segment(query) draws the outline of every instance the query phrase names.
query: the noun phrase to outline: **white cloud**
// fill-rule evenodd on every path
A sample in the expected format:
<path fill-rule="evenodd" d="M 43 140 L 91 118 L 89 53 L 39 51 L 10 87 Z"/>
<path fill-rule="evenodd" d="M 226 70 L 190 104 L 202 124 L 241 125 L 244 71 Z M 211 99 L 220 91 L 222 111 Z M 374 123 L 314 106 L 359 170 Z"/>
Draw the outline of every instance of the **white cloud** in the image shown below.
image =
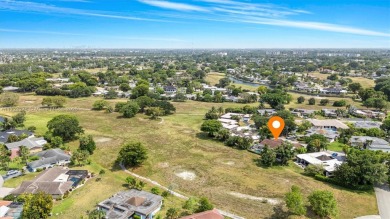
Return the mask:
<path fill-rule="evenodd" d="M 206 12 L 210 10 L 208 10 L 202 7 L 197 6 L 183 3 L 179 3 L 166 1 L 158 0 L 137 0 L 140 2 L 149 5 L 162 8 L 169 9 L 177 10 L 182 11 L 191 11 Z"/>

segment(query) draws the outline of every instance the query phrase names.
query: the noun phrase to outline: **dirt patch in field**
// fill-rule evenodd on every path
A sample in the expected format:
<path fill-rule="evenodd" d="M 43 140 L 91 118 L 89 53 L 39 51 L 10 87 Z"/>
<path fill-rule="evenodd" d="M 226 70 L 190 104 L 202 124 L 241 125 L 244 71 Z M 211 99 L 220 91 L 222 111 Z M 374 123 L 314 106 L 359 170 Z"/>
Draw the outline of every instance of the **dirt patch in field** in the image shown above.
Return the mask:
<path fill-rule="evenodd" d="M 244 194 L 236 192 L 230 192 L 227 194 L 229 194 L 236 197 L 246 199 L 258 201 L 265 203 L 268 203 L 272 205 L 276 205 L 281 203 L 281 200 L 272 198 L 258 197 Z"/>
<path fill-rule="evenodd" d="M 108 142 L 114 140 L 112 138 L 104 137 L 97 137 L 99 138 L 95 138 L 95 142 L 98 143 L 103 143 Z"/>
<path fill-rule="evenodd" d="M 23 102 L 28 103 L 35 103 L 37 101 L 31 100 L 26 100 Z"/>
<path fill-rule="evenodd" d="M 195 180 L 197 176 L 196 175 L 194 172 L 186 170 L 178 170 L 180 171 L 176 171 L 175 174 L 176 176 L 181 178 L 182 179 L 187 181 L 191 181 Z"/>
<path fill-rule="evenodd" d="M 161 162 L 163 163 L 159 163 L 157 164 L 159 168 L 168 168 L 169 167 L 169 163 L 165 162 Z"/>

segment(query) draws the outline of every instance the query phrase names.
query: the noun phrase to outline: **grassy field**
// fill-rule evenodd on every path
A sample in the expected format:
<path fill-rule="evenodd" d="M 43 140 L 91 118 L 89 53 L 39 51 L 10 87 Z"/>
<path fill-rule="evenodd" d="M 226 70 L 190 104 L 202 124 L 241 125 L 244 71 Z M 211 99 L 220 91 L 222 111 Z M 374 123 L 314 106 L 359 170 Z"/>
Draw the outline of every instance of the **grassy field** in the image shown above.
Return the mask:
<path fill-rule="evenodd" d="M 328 150 L 339 152 L 342 152 L 343 147 L 345 144 L 340 143 L 335 141 L 335 142 L 330 143 L 328 146 Z"/>
<path fill-rule="evenodd" d="M 274 205 L 260 201 L 243 198 L 239 194 L 260 197 L 282 199 L 293 184 L 301 187 L 305 195 L 316 189 L 322 189 L 332 191 L 337 199 L 340 212 L 338 218 L 353 218 L 357 216 L 378 214 L 374 192 L 358 192 L 350 191 L 331 185 L 323 183 L 302 175 L 302 170 L 292 164 L 288 167 L 260 168 L 254 161 L 259 157 L 254 154 L 226 147 L 221 143 L 209 139 L 199 131 L 200 126 L 203 121 L 203 115 L 213 106 L 244 106 L 239 104 L 229 103 L 219 104 L 188 101 L 183 103 L 174 103 L 177 109 L 177 113 L 170 116 L 164 117 L 163 121 L 152 121 L 142 114 L 130 119 L 118 118 L 119 114 L 115 113 L 109 114 L 97 111 L 84 111 L 64 112 L 78 117 L 87 134 L 92 134 L 97 144 L 97 150 L 92 156 L 92 165 L 86 167 L 97 173 L 103 168 L 107 171 L 100 182 L 92 180 L 88 181 L 85 186 L 74 192 L 66 199 L 55 204 L 54 212 L 57 218 L 77 218 L 93 208 L 96 204 L 120 190 L 125 189 L 122 185 L 127 175 L 121 171 L 116 170 L 113 165 L 122 143 L 129 141 L 140 141 L 148 148 L 149 158 L 143 166 L 132 170 L 136 173 L 149 178 L 188 196 L 207 197 L 219 208 L 239 215 L 249 219 L 270 218 L 274 215 Z M 37 111 L 27 113 L 26 127 L 32 125 L 37 126 L 37 132 L 43 134 L 46 130 L 46 122 L 56 115 L 65 113 L 58 111 Z M 90 108 L 97 98 L 69 99 L 67 106 L 86 108 Z M 20 105 L 39 105 L 41 97 L 29 96 L 20 99 Z M 182 201 L 172 198 L 167 201 L 165 210 L 170 206 L 180 207 Z M 180 178 L 179 173 L 192 173 L 196 175 L 195 179 L 191 180 Z M 77 141 L 69 144 L 72 149 L 77 148 Z M 25 103 L 26 98 L 31 101 Z M 118 100 L 112 100 L 112 104 Z"/>
<path fill-rule="evenodd" d="M 344 77 L 346 78 L 350 78 L 353 82 L 357 82 L 361 84 L 363 88 L 368 88 L 373 87 L 375 86 L 375 82 L 374 80 L 362 77 Z M 328 76 L 332 75 L 330 74 L 324 74 L 317 72 L 311 72 L 313 73 L 309 73 L 309 74 L 318 78 L 322 80 L 326 80 Z"/>
<path fill-rule="evenodd" d="M 209 73 L 208 73 L 205 79 L 210 85 L 214 85 L 219 83 L 219 80 L 227 76 L 223 73 L 213 72 Z M 256 89 L 257 88 L 249 85 L 235 83 L 231 83 L 231 85 L 233 85 L 237 87 L 241 87 L 243 89 L 252 90 L 250 91 L 255 91 Z"/>
<path fill-rule="evenodd" d="M 307 95 L 290 92 L 288 92 L 292 95 L 293 99 L 290 103 L 290 104 L 285 105 L 286 109 L 291 108 L 297 108 L 308 109 L 319 110 L 324 108 L 331 109 L 337 109 L 335 108 L 345 109 L 345 107 L 333 107 L 332 105 L 334 101 L 338 101 L 343 99 L 342 98 L 334 97 L 320 97 Z M 361 102 L 356 102 L 349 98 L 343 98 L 346 102 L 347 106 L 349 104 L 360 108 L 362 107 Z M 329 104 L 327 106 L 323 106 L 319 105 L 321 99 L 327 99 L 329 100 Z M 301 104 L 297 104 L 297 99 L 299 96 L 303 96 L 305 98 L 305 102 Z M 307 101 L 311 98 L 315 98 L 316 100 L 316 104 L 314 105 L 309 105 Z"/>

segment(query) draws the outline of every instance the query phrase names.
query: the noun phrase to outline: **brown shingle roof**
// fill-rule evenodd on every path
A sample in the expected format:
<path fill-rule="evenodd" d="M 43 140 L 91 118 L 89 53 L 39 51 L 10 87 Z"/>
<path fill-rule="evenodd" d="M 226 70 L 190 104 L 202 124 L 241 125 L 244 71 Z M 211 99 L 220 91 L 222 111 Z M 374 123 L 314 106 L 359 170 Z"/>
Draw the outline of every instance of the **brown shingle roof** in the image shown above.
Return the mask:
<path fill-rule="evenodd" d="M 137 207 L 141 205 L 145 202 L 146 199 L 143 197 L 135 196 L 137 197 L 133 197 L 128 200 L 127 203 Z"/>
<path fill-rule="evenodd" d="M 275 140 L 273 139 L 264 139 L 260 144 L 265 146 L 266 145 L 270 148 L 274 149 L 281 145 L 283 142 L 283 140 L 279 139 Z"/>
<path fill-rule="evenodd" d="M 219 213 L 217 209 L 212 209 L 214 210 L 211 210 L 195 214 L 188 216 L 186 216 L 179 219 L 224 219 L 224 217 Z"/>

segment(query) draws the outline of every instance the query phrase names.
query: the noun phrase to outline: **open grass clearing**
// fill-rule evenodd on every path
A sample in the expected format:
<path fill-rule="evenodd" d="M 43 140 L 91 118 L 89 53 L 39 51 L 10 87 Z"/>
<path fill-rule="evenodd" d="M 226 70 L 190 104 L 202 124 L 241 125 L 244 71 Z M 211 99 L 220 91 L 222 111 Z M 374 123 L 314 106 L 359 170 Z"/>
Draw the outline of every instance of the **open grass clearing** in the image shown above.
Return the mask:
<path fill-rule="evenodd" d="M 88 210 L 92 210 L 96 203 L 123 189 L 122 185 L 127 174 L 112 168 L 122 143 L 128 141 L 140 141 L 148 148 L 149 158 L 142 167 L 130 170 L 140 175 L 150 178 L 187 196 L 207 197 L 220 209 L 231 212 L 249 219 L 265 218 L 274 214 L 273 205 L 259 201 L 231 196 L 231 192 L 258 197 L 274 199 L 283 199 L 284 195 L 292 185 L 299 185 L 306 196 L 315 189 L 322 189 L 332 191 L 337 199 L 340 211 L 339 218 L 352 218 L 364 215 L 377 214 L 376 200 L 373 192 L 354 192 L 321 182 L 302 175 L 302 170 L 292 164 L 287 167 L 262 168 L 257 166 L 254 161 L 258 155 L 226 147 L 221 143 L 209 139 L 199 131 L 204 115 L 211 107 L 228 106 L 242 107 L 242 104 L 228 103 L 219 104 L 188 101 L 184 103 L 174 103 L 178 113 L 164 118 L 164 123 L 159 125 L 159 121 L 150 120 L 145 115 L 139 115 L 130 119 L 120 119 L 118 113 L 109 114 L 101 111 L 78 111 L 69 113 L 78 117 L 87 134 L 91 134 L 97 138 L 104 136 L 113 140 L 106 142 L 98 142 L 96 151 L 92 156 L 92 166 L 86 166 L 96 173 L 104 168 L 106 172 L 101 182 L 90 181 L 63 201 L 56 203 L 54 212 L 59 214 L 57 218 L 78 218 Z M 46 122 L 60 112 L 28 112 L 26 126 L 35 125 L 39 133 L 44 133 L 46 129 Z M 183 170 L 190 171 L 196 174 L 196 178 L 191 181 L 182 179 L 175 174 L 177 170 Z M 76 100 L 80 105 L 91 106 L 96 98 L 85 98 Z M 74 150 L 78 147 L 78 142 L 73 142 L 68 145 Z M 171 206 L 181 207 L 180 201 L 173 200 Z"/>

